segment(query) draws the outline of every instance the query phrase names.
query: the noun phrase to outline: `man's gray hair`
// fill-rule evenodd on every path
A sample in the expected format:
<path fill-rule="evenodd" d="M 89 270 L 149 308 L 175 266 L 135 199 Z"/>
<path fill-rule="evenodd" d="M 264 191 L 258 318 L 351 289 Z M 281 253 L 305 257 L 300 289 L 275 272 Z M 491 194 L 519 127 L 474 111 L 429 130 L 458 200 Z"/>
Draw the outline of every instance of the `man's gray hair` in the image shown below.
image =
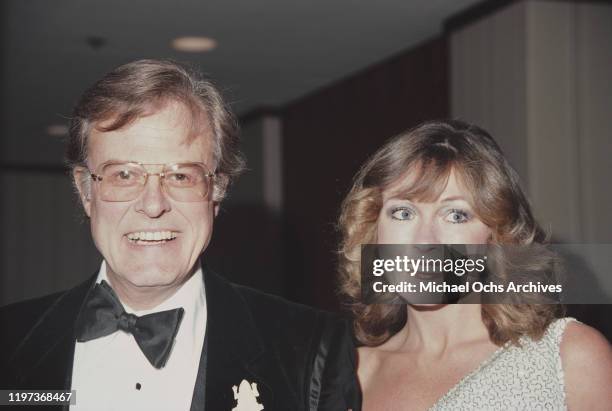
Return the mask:
<path fill-rule="evenodd" d="M 139 60 L 121 66 L 106 74 L 82 95 L 73 112 L 66 154 L 67 163 L 71 169 L 80 166 L 85 166 L 88 154 L 88 140 L 92 127 L 104 132 L 118 130 L 154 109 L 158 109 L 171 102 L 179 102 L 187 107 L 191 115 L 193 136 L 199 135 L 204 128 L 210 127 L 213 135 L 213 152 L 214 170 L 217 175 L 215 179 L 214 200 L 219 202 L 224 198 L 227 188 L 243 171 L 245 167 L 244 157 L 239 149 L 238 126 L 234 117 L 219 91 L 213 83 L 194 70 L 170 60 Z M 99 122 L 111 121 L 102 127 Z"/>

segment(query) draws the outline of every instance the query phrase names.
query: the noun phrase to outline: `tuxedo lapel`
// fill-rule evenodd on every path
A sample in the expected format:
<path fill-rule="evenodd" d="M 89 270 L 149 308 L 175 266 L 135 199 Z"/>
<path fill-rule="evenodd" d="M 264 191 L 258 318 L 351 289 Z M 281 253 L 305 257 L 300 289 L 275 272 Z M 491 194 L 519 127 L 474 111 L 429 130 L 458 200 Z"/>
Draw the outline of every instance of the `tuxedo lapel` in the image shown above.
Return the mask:
<path fill-rule="evenodd" d="M 259 394 L 257 399 L 259 403 L 264 405 L 265 409 L 274 409 L 275 400 L 270 377 L 276 373 L 268 369 L 263 342 L 258 332 L 247 304 L 239 293 L 234 290 L 230 284 L 207 269 L 205 275 L 205 286 L 207 302 L 207 337 L 208 344 L 205 391 L 205 411 L 229 411 L 236 406 L 233 387 L 239 387 L 242 381 L 246 380 L 249 384 L 256 383 Z"/>
<path fill-rule="evenodd" d="M 70 389 L 71 383 L 72 365 L 76 338 L 74 332 L 75 324 L 82 304 L 87 294 L 94 282 L 95 276 L 92 279 L 60 295 L 27 335 L 18 347 L 9 361 L 10 368 L 16 371 L 16 381 L 18 387 L 27 387 L 31 389 Z"/>
<path fill-rule="evenodd" d="M 207 326 L 204 347 L 193 396 L 192 410 L 219 411 L 232 410 L 236 405 L 233 387 L 239 388 L 244 379 L 249 385 L 247 391 L 252 391 L 252 383 L 257 384 L 257 401 L 264 406 L 264 410 L 277 409 L 298 409 L 299 400 L 274 350 L 268 349 L 253 317 L 252 308 L 235 286 L 206 269 L 204 275 L 207 311 Z M 9 360 L 10 370 L 15 370 L 17 386 L 33 389 L 70 389 L 76 340 L 75 327 L 83 303 L 95 284 L 95 275 L 90 280 L 60 295 L 25 337 Z M 238 394 L 244 394 L 242 389 Z"/>

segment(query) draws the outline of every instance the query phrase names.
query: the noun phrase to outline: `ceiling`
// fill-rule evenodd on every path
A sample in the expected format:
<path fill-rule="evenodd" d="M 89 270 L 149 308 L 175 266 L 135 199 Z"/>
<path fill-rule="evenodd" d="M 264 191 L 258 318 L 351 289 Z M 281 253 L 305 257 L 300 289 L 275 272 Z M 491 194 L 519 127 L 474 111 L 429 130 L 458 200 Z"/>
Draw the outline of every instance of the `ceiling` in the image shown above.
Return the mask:
<path fill-rule="evenodd" d="M 46 134 L 45 129 L 49 124 L 65 123 L 73 104 L 84 89 L 106 72 L 118 65 L 141 58 L 172 58 L 194 64 L 213 77 L 222 88 L 239 114 L 261 106 L 279 106 L 417 44 L 439 33 L 445 18 L 474 4 L 477 0 L 388 0 L 366 1 L 351 0 L 303 1 L 273 0 L 176 0 L 172 1 L 152 0 L 2 0 L 3 31 L 2 86 L 2 163 L 7 164 L 61 164 L 63 146 L 59 139 Z M 187 35 L 212 36 L 219 46 L 210 53 L 195 54 L 175 52 L 170 45 L 171 39 Z M 94 48 L 86 40 L 91 37 L 102 38 L 102 47 Z"/>

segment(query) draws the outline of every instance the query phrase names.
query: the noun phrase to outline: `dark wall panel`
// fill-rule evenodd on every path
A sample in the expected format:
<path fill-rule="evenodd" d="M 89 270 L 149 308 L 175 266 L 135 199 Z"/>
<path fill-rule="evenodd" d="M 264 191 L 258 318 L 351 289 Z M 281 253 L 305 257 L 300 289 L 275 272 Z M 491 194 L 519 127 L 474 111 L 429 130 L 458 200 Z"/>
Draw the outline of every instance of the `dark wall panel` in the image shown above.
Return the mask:
<path fill-rule="evenodd" d="M 286 263 L 289 298 L 309 304 L 330 309 L 337 308 L 335 262 L 337 239 L 334 226 L 341 200 L 350 187 L 350 183 L 360 164 L 390 137 L 425 120 L 446 117 L 449 111 L 448 60 L 447 41 L 442 36 L 290 104 L 283 110 L 283 156 L 285 174 L 284 195 Z"/>

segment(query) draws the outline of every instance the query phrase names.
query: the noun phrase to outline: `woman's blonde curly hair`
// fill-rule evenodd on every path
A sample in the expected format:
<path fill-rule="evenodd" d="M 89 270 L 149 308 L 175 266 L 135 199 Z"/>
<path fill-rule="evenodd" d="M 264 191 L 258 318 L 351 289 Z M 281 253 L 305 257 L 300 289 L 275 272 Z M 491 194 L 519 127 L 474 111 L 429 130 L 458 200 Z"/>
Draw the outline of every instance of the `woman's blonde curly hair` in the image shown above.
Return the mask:
<path fill-rule="evenodd" d="M 416 173 L 414 184 L 402 190 L 402 194 L 417 201 L 431 201 L 436 199 L 445 187 L 450 174 L 453 170 L 470 194 L 470 203 L 479 219 L 493 231 L 491 242 L 497 244 L 527 245 L 546 242 L 546 236 L 533 217 L 529 204 L 519 184 L 518 176 L 503 155 L 500 148 L 489 134 L 479 127 L 456 120 L 426 122 L 391 139 L 364 164 L 356 176 L 352 188 L 342 203 L 339 227 L 342 238 L 339 254 L 340 289 L 354 318 L 355 335 L 360 343 L 369 346 L 381 345 L 405 325 L 407 313 L 405 306 L 396 304 L 380 304 L 366 305 L 361 300 L 360 258 L 361 245 L 376 243 L 377 224 L 383 201 L 383 192 L 408 173 Z M 536 339 L 541 337 L 549 324 L 563 311 L 560 305 L 526 304 L 482 304 L 482 318 L 494 343 L 501 345 L 509 341 L 518 345 L 520 337 L 525 335 Z"/>

